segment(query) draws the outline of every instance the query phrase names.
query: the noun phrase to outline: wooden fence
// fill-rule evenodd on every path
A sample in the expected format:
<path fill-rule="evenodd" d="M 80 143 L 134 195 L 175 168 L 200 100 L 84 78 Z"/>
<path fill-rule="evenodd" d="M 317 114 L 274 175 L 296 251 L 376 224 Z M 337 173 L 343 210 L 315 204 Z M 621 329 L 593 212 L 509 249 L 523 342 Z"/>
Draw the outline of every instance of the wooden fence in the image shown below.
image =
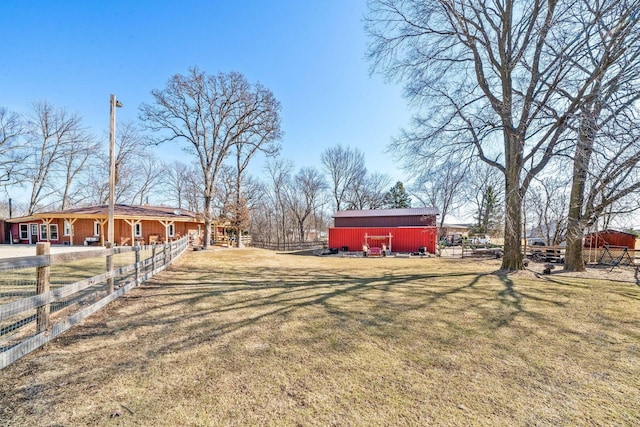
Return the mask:
<path fill-rule="evenodd" d="M 0 370 L 57 337 L 77 323 L 94 313 L 129 290 L 163 270 L 185 251 L 189 240 L 185 237 L 179 240 L 162 245 L 118 247 L 101 250 L 56 254 L 49 254 L 49 243 L 37 243 L 36 256 L 13 258 L 0 260 Z"/>
<path fill-rule="evenodd" d="M 310 250 L 317 249 L 326 248 L 328 243 L 327 241 L 284 242 L 263 242 L 254 240 L 250 246 L 264 249 L 282 251 Z"/>
<path fill-rule="evenodd" d="M 640 265 L 640 250 L 630 249 L 619 246 L 607 246 L 600 248 L 583 248 L 583 259 L 586 264 L 619 265 L 627 265 L 636 266 Z M 442 257 L 456 258 L 477 257 L 485 256 L 490 257 L 496 257 L 497 254 L 502 254 L 503 250 L 503 246 L 493 245 L 482 246 L 464 244 L 456 246 L 442 246 L 438 248 Z M 537 262 L 553 262 L 564 263 L 566 248 L 565 246 L 548 246 L 526 245 L 526 252 L 523 245 L 523 256 Z"/>

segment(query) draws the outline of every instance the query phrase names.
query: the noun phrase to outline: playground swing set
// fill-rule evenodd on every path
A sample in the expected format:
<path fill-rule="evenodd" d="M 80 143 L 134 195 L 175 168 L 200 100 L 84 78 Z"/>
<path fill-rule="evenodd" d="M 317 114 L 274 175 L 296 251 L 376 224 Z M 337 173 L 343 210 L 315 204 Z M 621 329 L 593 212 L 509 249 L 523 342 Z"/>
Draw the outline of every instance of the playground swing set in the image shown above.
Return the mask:
<path fill-rule="evenodd" d="M 599 260 L 597 264 L 611 266 L 611 270 L 617 266 L 628 266 L 633 265 L 633 261 L 626 246 L 622 246 L 604 245 L 604 251 Z"/>

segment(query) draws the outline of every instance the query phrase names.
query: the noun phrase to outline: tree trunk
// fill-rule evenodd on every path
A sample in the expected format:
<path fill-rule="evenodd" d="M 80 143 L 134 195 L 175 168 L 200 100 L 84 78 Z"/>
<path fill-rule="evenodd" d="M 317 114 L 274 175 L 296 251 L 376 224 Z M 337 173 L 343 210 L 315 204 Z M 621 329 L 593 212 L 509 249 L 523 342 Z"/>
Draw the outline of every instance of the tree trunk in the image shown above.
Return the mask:
<path fill-rule="evenodd" d="M 204 249 L 209 249 L 210 247 L 211 236 L 212 226 L 211 203 L 211 196 L 204 196 L 204 216 L 205 214 L 204 223 Z"/>
<path fill-rule="evenodd" d="M 520 187 L 520 176 L 522 169 L 522 144 L 520 138 L 515 132 L 511 131 L 505 130 L 504 136 L 505 140 L 505 194 L 506 198 L 505 221 L 504 254 L 501 269 L 511 271 L 515 271 L 524 269 L 521 240 L 522 222 L 522 195 Z"/>
<path fill-rule="evenodd" d="M 585 271 L 583 256 L 583 237 L 585 225 L 583 215 L 584 196 L 586 185 L 587 172 L 589 167 L 590 159 L 593 148 L 593 142 L 595 135 L 595 119 L 585 116 L 581 122 L 573 167 L 572 184 L 569 205 L 567 231 L 567 249 L 566 247 L 564 271 Z"/>
<path fill-rule="evenodd" d="M 582 219 L 583 198 L 585 185 L 584 177 L 586 170 L 580 171 L 581 166 L 577 165 L 577 161 L 574 160 L 574 173 L 569 205 L 567 231 L 567 243 L 564 268 L 565 271 L 585 271 L 583 256 L 583 243 L 582 239 L 584 231 L 584 223 Z"/>
<path fill-rule="evenodd" d="M 513 271 L 524 269 L 523 263 L 521 237 L 522 219 L 522 198 L 518 188 L 509 188 L 512 187 L 508 182 L 506 186 L 507 194 L 505 221 L 504 254 L 501 269 Z"/>

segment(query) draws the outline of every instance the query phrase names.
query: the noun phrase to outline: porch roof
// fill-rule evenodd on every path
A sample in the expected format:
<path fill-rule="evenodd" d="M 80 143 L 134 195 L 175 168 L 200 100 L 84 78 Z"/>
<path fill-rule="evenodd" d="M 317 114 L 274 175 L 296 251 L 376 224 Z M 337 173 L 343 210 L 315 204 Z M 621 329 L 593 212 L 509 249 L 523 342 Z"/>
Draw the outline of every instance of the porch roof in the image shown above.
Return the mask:
<path fill-rule="evenodd" d="M 183 209 L 178 209 L 169 207 L 155 206 L 134 206 L 119 204 L 114 205 L 114 219 L 127 219 L 172 221 L 181 222 L 201 222 L 204 220 L 194 212 Z M 70 209 L 37 213 L 27 217 L 22 217 L 9 219 L 5 220 L 12 223 L 32 221 L 42 219 L 60 218 L 67 219 L 69 218 L 102 219 L 108 218 L 108 205 L 101 205 L 99 206 L 94 206 Z"/>

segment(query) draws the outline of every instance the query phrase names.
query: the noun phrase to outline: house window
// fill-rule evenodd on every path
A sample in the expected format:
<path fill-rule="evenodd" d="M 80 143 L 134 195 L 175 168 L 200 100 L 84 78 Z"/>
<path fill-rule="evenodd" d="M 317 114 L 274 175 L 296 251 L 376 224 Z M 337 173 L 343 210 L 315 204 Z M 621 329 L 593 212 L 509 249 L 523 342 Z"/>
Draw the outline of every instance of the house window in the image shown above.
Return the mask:
<path fill-rule="evenodd" d="M 94 236 L 99 236 L 100 234 L 100 223 L 99 221 L 95 221 L 94 224 Z"/>
<path fill-rule="evenodd" d="M 28 240 L 28 235 L 29 229 L 28 224 L 20 224 L 20 239 L 23 240 Z"/>
<path fill-rule="evenodd" d="M 72 231 L 72 226 L 70 222 L 65 220 L 64 223 L 64 236 L 70 236 Z"/>
<path fill-rule="evenodd" d="M 134 236 L 137 237 L 142 237 L 142 233 L 141 222 L 140 224 L 139 222 L 134 225 Z"/>
<path fill-rule="evenodd" d="M 170 237 L 174 237 L 175 235 L 175 228 L 174 224 L 169 224 L 168 229 L 168 236 Z"/>
<path fill-rule="evenodd" d="M 58 225 L 56 224 L 50 224 L 49 227 L 49 231 L 50 239 L 55 241 L 59 239 L 58 232 Z"/>
<path fill-rule="evenodd" d="M 40 224 L 40 240 L 44 241 L 48 240 L 47 227 L 47 225 L 45 224 Z"/>

